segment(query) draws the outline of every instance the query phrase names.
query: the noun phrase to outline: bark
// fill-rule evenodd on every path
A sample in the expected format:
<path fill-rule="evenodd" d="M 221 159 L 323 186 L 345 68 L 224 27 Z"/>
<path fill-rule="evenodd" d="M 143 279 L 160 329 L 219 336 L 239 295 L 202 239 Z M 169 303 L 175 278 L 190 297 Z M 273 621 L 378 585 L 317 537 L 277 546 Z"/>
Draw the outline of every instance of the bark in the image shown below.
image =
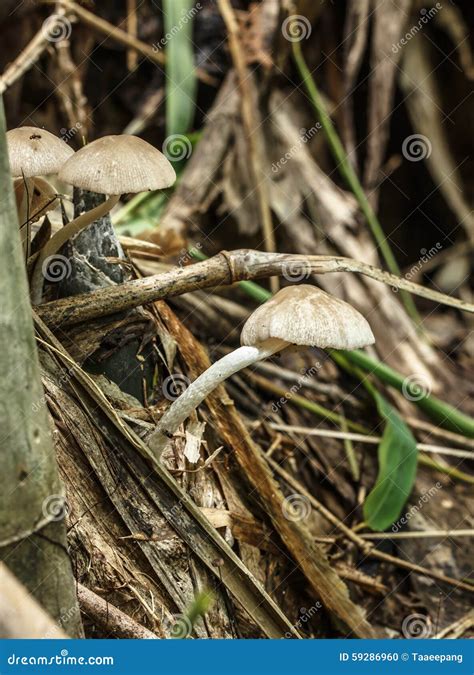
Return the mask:
<path fill-rule="evenodd" d="M 63 488 L 59 479 L 42 390 L 31 315 L 29 296 L 5 141 L 5 122 L 2 104 L 0 111 L 0 177 L 2 200 L 0 215 L 0 261 L 2 293 L 0 303 L 0 337 L 2 348 L 0 355 L 0 426 L 2 430 L 2 471 L 0 477 L 0 559 L 6 562 L 18 578 L 52 617 L 72 636 L 80 636 L 82 631 L 73 578 L 66 542 Z"/>

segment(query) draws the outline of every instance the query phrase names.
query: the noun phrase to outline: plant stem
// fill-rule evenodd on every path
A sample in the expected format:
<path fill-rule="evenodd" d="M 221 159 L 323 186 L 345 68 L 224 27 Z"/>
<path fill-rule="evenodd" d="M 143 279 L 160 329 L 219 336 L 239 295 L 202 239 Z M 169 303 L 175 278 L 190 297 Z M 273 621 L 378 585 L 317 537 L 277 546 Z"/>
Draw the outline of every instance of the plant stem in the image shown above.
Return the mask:
<path fill-rule="evenodd" d="M 172 404 L 160 419 L 155 431 L 149 439 L 149 446 L 159 459 L 169 440 L 179 427 L 217 386 L 237 372 L 286 348 L 289 343 L 279 339 L 269 339 L 257 346 L 243 346 L 226 355 L 214 363 L 195 380 L 189 386 Z"/>
<path fill-rule="evenodd" d="M 331 150 L 338 164 L 337 167 L 355 196 L 370 228 L 375 241 L 379 248 L 389 270 L 394 274 L 401 276 L 400 269 L 380 223 L 367 197 L 356 173 L 346 154 L 345 150 L 329 115 L 310 71 L 303 56 L 300 42 L 296 41 L 292 43 L 294 58 L 297 68 L 327 137 Z M 417 325 L 421 325 L 421 320 L 412 297 L 403 290 L 400 294 L 407 313 Z"/>
<path fill-rule="evenodd" d="M 433 419 L 442 426 L 469 437 L 474 437 L 474 419 L 456 409 L 452 406 L 429 394 L 425 394 L 420 397 L 420 393 L 415 385 L 411 384 L 409 380 L 388 366 L 372 358 L 364 352 L 356 350 L 331 353 L 337 357 L 341 355 L 345 357 L 353 364 L 374 375 L 383 382 L 393 387 L 404 394 L 409 396 L 409 400 L 417 405 Z"/>

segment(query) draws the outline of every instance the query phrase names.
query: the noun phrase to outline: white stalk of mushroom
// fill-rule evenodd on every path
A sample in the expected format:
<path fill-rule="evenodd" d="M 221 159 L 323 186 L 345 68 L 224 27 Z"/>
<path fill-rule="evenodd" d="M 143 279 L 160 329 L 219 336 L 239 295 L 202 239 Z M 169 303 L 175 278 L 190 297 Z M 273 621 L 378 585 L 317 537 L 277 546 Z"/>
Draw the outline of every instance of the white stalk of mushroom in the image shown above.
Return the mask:
<path fill-rule="evenodd" d="M 162 417 L 149 440 L 150 447 L 159 458 L 178 428 L 216 387 L 233 374 L 292 345 L 339 349 L 357 349 L 374 343 L 375 339 L 367 320 L 351 305 L 313 286 L 301 285 L 286 287 L 252 313 L 245 324 L 241 334 L 241 347 L 228 354 L 213 364 L 193 382 L 172 404 Z"/>
<path fill-rule="evenodd" d="M 110 196 L 102 204 L 77 217 L 56 233 L 43 248 L 35 265 L 31 285 L 31 297 L 33 304 L 39 304 L 42 298 L 44 278 L 44 266 L 48 264 L 48 259 L 55 255 L 65 243 L 95 221 L 109 213 L 118 202 L 122 194 L 164 189 L 174 183 L 176 175 L 171 164 L 161 152 L 142 139 L 134 136 L 122 135 L 118 136 L 106 136 L 90 143 L 77 152 L 62 167 L 59 178 L 65 182 L 86 190 Z"/>

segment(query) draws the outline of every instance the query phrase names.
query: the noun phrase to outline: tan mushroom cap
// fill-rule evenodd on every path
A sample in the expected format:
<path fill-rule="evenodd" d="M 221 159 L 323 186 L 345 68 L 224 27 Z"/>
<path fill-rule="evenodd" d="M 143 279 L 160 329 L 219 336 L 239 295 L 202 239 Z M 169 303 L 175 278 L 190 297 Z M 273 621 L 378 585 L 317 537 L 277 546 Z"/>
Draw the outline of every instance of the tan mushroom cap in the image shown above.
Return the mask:
<path fill-rule="evenodd" d="M 29 212 L 29 222 L 33 223 L 37 221 L 47 213 L 56 207 L 58 197 L 56 191 L 48 181 L 41 177 L 33 177 L 31 201 Z M 14 190 L 18 211 L 20 208 L 24 197 L 25 183 L 22 177 L 14 179 Z"/>
<path fill-rule="evenodd" d="M 297 345 L 339 349 L 357 349 L 375 342 L 372 331 L 366 319 L 351 305 L 313 286 L 304 284 L 283 288 L 271 299 L 255 310 L 244 325 L 241 335 L 241 345 L 254 346 L 270 338 L 278 338 Z"/>
<path fill-rule="evenodd" d="M 171 164 L 162 153 L 144 140 L 132 135 L 118 135 L 114 136 L 106 136 L 94 141 L 77 151 L 71 159 L 65 163 L 60 173 L 60 179 L 77 187 L 98 193 L 110 195 L 117 195 L 162 189 L 170 186 L 176 181 L 176 174 Z"/>
<path fill-rule="evenodd" d="M 11 172 L 13 177 L 20 177 L 24 175 L 27 178 L 58 173 L 64 163 L 74 154 L 74 150 L 58 137 L 43 129 L 25 126 L 10 130 L 6 134 Z"/>

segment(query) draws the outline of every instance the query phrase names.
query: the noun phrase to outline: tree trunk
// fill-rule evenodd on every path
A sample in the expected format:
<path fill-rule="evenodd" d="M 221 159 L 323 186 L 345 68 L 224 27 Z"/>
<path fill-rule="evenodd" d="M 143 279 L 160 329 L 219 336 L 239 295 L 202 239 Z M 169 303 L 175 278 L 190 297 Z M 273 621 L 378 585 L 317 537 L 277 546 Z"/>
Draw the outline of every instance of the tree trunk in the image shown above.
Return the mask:
<path fill-rule="evenodd" d="M 0 414 L 2 469 L 0 476 L 0 557 L 43 607 L 72 637 L 82 636 L 82 626 L 74 586 L 74 579 L 68 554 L 64 521 L 65 501 L 58 473 L 41 383 L 31 315 L 28 289 L 6 147 L 3 103 L 0 99 L 0 185 L 2 197 L 0 213 L 0 272 L 2 292 L 0 298 Z"/>

